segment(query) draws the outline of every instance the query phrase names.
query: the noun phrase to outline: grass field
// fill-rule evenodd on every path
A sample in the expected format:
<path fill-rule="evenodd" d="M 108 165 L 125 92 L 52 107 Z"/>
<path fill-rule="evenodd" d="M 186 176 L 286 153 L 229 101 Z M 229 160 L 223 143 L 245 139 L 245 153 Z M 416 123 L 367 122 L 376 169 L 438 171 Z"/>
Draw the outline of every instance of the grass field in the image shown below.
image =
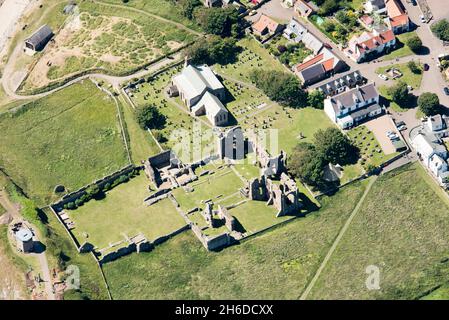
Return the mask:
<path fill-rule="evenodd" d="M 297 299 L 303 291 L 341 227 L 363 192 L 365 181 L 343 189 L 331 198 L 323 198 L 323 210 L 296 220 L 274 230 L 217 253 L 207 252 L 201 245 L 191 232 L 186 232 L 157 247 L 150 253 L 134 254 L 105 265 L 104 270 L 114 299 Z"/>
<path fill-rule="evenodd" d="M 421 73 L 417 74 L 413 73 L 407 65 L 406 63 L 404 64 L 397 64 L 391 65 L 377 69 L 376 72 L 377 74 L 381 74 L 381 73 L 385 74 L 390 78 L 391 78 L 386 72 L 386 70 L 393 68 L 395 68 L 399 70 L 399 71 L 404 75 L 392 81 L 402 81 L 413 87 L 414 89 L 418 89 L 420 87 L 422 80 L 423 76 L 423 72 L 421 70 Z"/>
<path fill-rule="evenodd" d="M 404 33 L 396 36 L 399 47 L 399 48 L 387 54 L 382 57 L 382 60 L 392 60 L 398 58 L 414 55 L 415 53 L 405 44 L 409 38 L 417 34 L 415 33 L 417 32 L 407 32 L 409 33 Z"/>
<path fill-rule="evenodd" d="M 186 192 L 183 188 L 179 188 L 173 191 L 173 194 L 183 210 L 187 211 L 193 208 L 197 207 L 204 209 L 203 201 L 210 199 L 215 202 L 217 200 L 238 192 L 243 185 L 243 183 L 235 173 L 228 168 L 216 171 L 213 175 L 209 175 L 203 176 L 193 183 L 188 185 L 195 190 L 192 192 Z"/>
<path fill-rule="evenodd" d="M 120 128 L 117 118 L 117 109 L 112 99 L 99 90 L 89 81 L 84 81 L 44 98 L 30 103 L 13 113 L 5 113 L 0 116 L 0 164 L 16 183 L 30 196 L 42 204 L 47 203 L 53 198 L 52 194 L 56 185 L 63 185 L 70 190 L 74 190 L 122 167 L 127 164 L 127 159 Z"/>
<path fill-rule="evenodd" d="M 449 271 L 448 261 L 449 227 L 448 198 L 418 163 L 416 163 L 380 176 L 373 186 L 362 206 L 314 287 L 309 298 L 324 299 L 415 299 L 427 294 L 431 290 L 447 282 Z M 368 276 L 364 271 L 368 265 L 376 265 L 380 270 L 380 290 L 368 291 L 364 283 Z"/>
<path fill-rule="evenodd" d="M 111 243 L 125 240 L 124 234 L 131 238 L 142 232 L 150 241 L 174 231 L 186 224 L 169 199 L 164 199 L 149 207 L 142 201 L 150 195 L 148 188 L 149 180 L 142 171 L 140 175 L 130 180 L 129 182 L 122 184 L 107 192 L 105 198 L 98 200 L 92 200 L 77 209 L 72 211 L 67 212 L 75 224 L 74 234 L 81 243 L 87 241 L 100 249 L 105 248 Z"/>

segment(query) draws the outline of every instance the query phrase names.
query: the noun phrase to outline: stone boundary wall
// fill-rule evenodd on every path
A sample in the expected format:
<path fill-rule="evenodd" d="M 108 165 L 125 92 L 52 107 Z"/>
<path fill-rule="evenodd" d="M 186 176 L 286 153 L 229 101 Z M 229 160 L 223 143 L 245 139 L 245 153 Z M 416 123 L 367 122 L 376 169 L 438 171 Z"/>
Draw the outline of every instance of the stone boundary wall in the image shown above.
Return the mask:
<path fill-rule="evenodd" d="M 159 237 L 152 241 L 147 240 L 146 242 L 139 244 L 141 250 L 137 250 L 137 246 L 135 243 L 131 243 L 127 246 L 118 248 L 117 250 L 109 253 L 99 259 L 96 255 L 96 259 L 100 265 L 116 260 L 122 257 L 130 254 L 136 252 L 148 252 L 154 249 L 154 247 L 163 243 L 177 235 L 189 229 L 191 225 L 187 224 L 180 228 L 168 234 Z"/>
<path fill-rule="evenodd" d="M 81 253 L 81 247 L 77 239 L 76 238 L 64 222 L 59 215 L 52 205 L 49 206 L 50 209 L 64 228 L 67 233 L 68 233 L 69 237 L 79 253 Z"/>
<path fill-rule="evenodd" d="M 130 172 L 135 169 L 141 169 L 132 164 L 130 164 L 119 170 L 94 182 L 75 191 L 65 195 L 57 202 L 49 206 L 58 212 L 66 203 L 72 202 L 84 195 L 86 191 L 90 186 L 97 185 L 101 189 L 108 183 L 112 182 L 119 177 L 124 174 L 128 174 Z"/>

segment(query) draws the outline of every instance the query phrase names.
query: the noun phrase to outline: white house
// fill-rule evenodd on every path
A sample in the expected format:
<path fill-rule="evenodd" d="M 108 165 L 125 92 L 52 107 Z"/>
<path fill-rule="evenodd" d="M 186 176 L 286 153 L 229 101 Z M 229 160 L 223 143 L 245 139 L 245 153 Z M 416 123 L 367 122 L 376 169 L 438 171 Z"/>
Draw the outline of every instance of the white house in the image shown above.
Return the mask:
<path fill-rule="evenodd" d="M 441 142 L 441 141 L 438 137 L 431 133 L 418 133 L 412 140 L 412 145 L 417 152 L 417 153 L 421 158 L 424 164 L 429 168 L 430 160 L 433 155 L 437 155 L 443 159 L 447 159 L 447 151 L 445 147 Z"/>
<path fill-rule="evenodd" d="M 392 30 L 382 31 L 384 32 L 378 32 L 377 30 L 373 30 L 373 32 L 369 32 L 365 31 L 360 36 L 355 35 L 349 40 L 348 45 L 343 51 L 349 58 L 358 63 L 359 63 L 382 54 L 386 51 L 390 50 L 394 48 L 396 44 L 396 38 Z"/>
<path fill-rule="evenodd" d="M 324 111 L 332 121 L 344 129 L 347 129 L 356 125 L 365 119 L 373 117 L 380 114 L 384 111 L 379 104 L 379 95 L 373 83 L 370 83 L 363 86 L 358 86 L 355 88 L 328 98 L 324 100 Z"/>
<path fill-rule="evenodd" d="M 176 75 L 172 80 L 172 84 L 177 90 L 181 99 L 193 114 L 198 116 L 205 114 L 211 123 L 216 126 L 225 125 L 228 119 L 228 111 L 223 105 L 220 100 L 225 100 L 226 92 L 224 87 L 220 81 L 209 67 L 205 65 L 201 66 L 186 65 L 180 74 Z"/>
<path fill-rule="evenodd" d="M 438 178 L 442 177 L 444 173 L 448 171 L 448 165 L 446 161 L 440 156 L 438 154 L 434 154 L 430 157 L 429 162 L 429 166 L 428 166 L 431 172 Z M 440 182 L 444 182 L 441 179 Z"/>

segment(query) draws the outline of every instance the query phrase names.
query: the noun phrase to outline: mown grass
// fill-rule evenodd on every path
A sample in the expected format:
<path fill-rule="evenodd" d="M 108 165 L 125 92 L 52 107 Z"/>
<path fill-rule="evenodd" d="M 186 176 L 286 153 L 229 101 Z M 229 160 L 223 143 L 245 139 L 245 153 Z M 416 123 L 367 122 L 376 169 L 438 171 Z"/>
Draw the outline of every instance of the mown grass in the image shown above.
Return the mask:
<path fill-rule="evenodd" d="M 363 193 L 366 181 L 342 189 L 333 197 L 323 199 L 323 209 L 259 236 L 216 253 L 207 252 L 191 232 L 186 232 L 157 247 L 151 253 L 134 254 L 105 265 L 104 270 L 114 299 L 297 299 L 305 288 L 338 232 Z"/>
<path fill-rule="evenodd" d="M 383 175 L 376 181 L 357 215 L 353 221 L 311 292 L 310 299 L 414 299 L 419 298 L 441 284 L 446 283 L 449 272 L 448 260 L 449 254 L 449 218 L 447 203 L 448 198 L 417 162 Z M 365 271 L 369 265 L 376 265 L 380 270 L 380 290 L 368 290 L 365 284 L 368 275 Z"/>
<path fill-rule="evenodd" d="M 404 33 L 396 36 L 398 49 L 395 50 L 383 56 L 381 59 L 387 61 L 412 55 L 416 54 L 406 45 L 407 40 L 413 36 L 418 34 L 415 32 L 407 32 L 409 33 Z"/>
<path fill-rule="evenodd" d="M 75 228 L 73 231 L 80 243 L 87 241 L 100 249 L 107 247 L 111 243 L 125 240 L 125 236 L 132 237 L 142 233 L 151 241 L 175 231 L 185 225 L 185 222 L 169 199 L 164 199 L 150 206 L 148 206 L 142 201 L 151 194 L 148 189 L 149 180 L 142 171 L 139 175 L 107 192 L 103 199 L 95 200 L 91 200 L 75 210 L 66 211 L 75 223 Z"/>
<path fill-rule="evenodd" d="M 53 191 L 56 185 L 64 185 L 68 190 L 73 190 L 115 171 L 127 164 L 127 159 L 120 128 L 117 118 L 117 109 L 112 99 L 99 90 L 89 81 L 85 81 L 62 90 L 52 95 L 30 103 L 13 112 L 5 113 L 0 116 L 0 164 L 9 176 L 23 189 L 26 194 L 36 200 L 40 204 L 45 204 L 54 198 Z"/>

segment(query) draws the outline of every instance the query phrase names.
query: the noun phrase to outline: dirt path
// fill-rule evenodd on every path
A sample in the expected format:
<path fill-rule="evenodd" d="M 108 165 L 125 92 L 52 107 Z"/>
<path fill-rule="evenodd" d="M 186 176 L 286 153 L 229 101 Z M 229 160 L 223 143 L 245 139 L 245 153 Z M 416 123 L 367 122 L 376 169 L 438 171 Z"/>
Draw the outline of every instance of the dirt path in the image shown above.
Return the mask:
<path fill-rule="evenodd" d="M 340 231 L 338 235 L 325 257 L 311 281 L 305 290 L 301 295 L 300 300 L 305 300 L 314 286 L 321 273 L 327 264 L 338 245 L 345 233 L 349 227 L 353 219 L 359 211 L 363 203 L 371 188 L 377 179 L 377 176 L 374 176 L 369 183 L 367 187 L 359 201 L 349 217 Z"/>
<path fill-rule="evenodd" d="M 55 300 L 55 296 L 53 290 L 50 271 L 47 258 L 45 251 L 40 253 L 36 253 L 32 254 L 38 258 L 41 269 L 42 279 L 44 282 L 46 290 L 48 300 Z M 12 218 L 17 219 L 21 218 L 20 210 L 18 206 L 12 203 L 7 195 L 5 190 L 0 190 L 0 203 L 4 208 L 8 212 L 4 214 L 9 214 Z M 32 226 L 34 230 L 36 230 L 35 226 Z"/>

